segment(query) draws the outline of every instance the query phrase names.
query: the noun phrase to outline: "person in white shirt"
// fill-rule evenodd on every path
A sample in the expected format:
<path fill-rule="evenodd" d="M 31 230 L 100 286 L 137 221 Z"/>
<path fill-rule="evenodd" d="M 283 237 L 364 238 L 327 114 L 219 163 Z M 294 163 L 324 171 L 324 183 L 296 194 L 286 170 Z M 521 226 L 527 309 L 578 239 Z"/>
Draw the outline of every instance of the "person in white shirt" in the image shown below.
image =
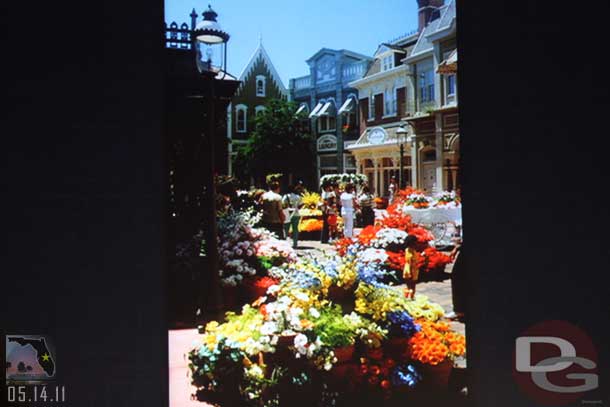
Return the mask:
<path fill-rule="evenodd" d="M 320 209 L 322 210 L 323 216 L 323 227 L 321 235 L 321 243 L 328 243 L 329 239 L 329 227 L 328 223 L 327 210 L 328 202 L 330 198 L 337 198 L 337 197 L 332 189 L 332 184 L 325 184 L 322 191 L 321 198 L 323 203 Z"/>
<path fill-rule="evenodd" d="M 302 195 L 304 188 L 300 183 L 293 187 L 289 187 L 290 192 L 283 197 L 283 204 L 286 217 L 284 225 L 285 227 L 284 231 L 287 238 L 289 237 L 289 229 L 292 228 L 293 249 L 298 247 L 298 236 L 299 234 L 298 227 L 300 220 L 300 215 L 299 211 L 302 206 Z"/>
<path fill-rule="evenodd" d="M 340 196 L 341 208 L 341 215 L 343 219 L 344 231 L 344 236 L 349 238 L 353 237 L 353 232 L 354 212 L 357 206 L 356 197 L 354 193 L 354 189 L 355 189 L 353 184 L 347 184 L 344 191 Z"/>

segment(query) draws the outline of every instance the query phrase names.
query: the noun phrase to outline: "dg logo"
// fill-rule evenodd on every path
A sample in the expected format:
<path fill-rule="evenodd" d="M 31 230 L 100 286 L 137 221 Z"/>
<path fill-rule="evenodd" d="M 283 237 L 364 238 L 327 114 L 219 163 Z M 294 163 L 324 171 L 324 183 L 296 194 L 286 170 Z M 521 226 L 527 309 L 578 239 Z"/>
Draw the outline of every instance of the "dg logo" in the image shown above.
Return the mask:
<path fill-rule="evenodd" d="M 599 388 L 599 379 L 597 373 L 597 353 L 595 347 L 587 334 L 578 327 L 565 321 L 544 321 L 529 328 L 518 337 L 515 342 L 514 363 L 513 375 L 517 384 L 526 395 L 541 405 L 550 406 L 561 406 L 580 400 L 586 393 Z"/>

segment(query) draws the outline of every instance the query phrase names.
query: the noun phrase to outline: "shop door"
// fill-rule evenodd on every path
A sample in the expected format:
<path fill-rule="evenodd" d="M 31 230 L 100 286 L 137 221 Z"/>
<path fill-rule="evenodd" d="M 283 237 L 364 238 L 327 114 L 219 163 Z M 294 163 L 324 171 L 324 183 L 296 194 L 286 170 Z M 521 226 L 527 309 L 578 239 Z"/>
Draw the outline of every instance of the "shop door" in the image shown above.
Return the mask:
<path fill-rule="evenodd" d="M 424 163 L 423 165 L 422 182 L 423 191 L 431 195 L 433 187 L 436 183 L 436 172 L 435 163 Z"/>

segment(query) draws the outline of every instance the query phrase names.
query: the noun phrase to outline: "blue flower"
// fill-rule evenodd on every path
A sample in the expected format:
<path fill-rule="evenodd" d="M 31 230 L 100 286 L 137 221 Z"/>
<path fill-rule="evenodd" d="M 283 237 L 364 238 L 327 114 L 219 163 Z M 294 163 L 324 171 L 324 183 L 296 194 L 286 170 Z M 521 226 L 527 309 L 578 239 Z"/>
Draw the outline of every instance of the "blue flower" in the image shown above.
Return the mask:
<path fill-rule="evenodd" d="M 393 385 L 398 387 L 403 386 L 414 387 L 421 379 L 421 375 L 415 369 L 413 365 L 399 365 L 391 372 L 390 379 Z"/>
<path fill-rule="evenodd" d="M 387 287 L 387 285 L 382 282 L 384 278 L 388 275 L 387 271 L 383 270 L 378 264 L 374 263 L 358 263 L 357 268 L 358 278 L 362 281 L 370 285 L 378 287 Z"/>
<path fill-rule="evenodd" d="M 415 323 L 412 317 L 405 311 L 394 311 L 387 314 L 387 319 L 390 323 L 390 332 L 397 336 L 404 337 L 410 337 L 421 329 L 419 325 Z"/>

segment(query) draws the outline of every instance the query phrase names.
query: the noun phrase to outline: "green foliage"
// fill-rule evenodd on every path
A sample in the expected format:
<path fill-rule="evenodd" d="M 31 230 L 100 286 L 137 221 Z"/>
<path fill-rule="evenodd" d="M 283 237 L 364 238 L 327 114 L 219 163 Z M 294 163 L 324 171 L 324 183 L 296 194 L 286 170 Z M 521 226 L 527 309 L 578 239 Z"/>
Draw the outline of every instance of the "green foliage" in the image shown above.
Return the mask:
<path fill-rule="evenodd" d="M 355 328 L 347 321 L 343 317 L 343 313 L 341 308 L 338 304 L 333 306 L 325 308 L 320 311 L 320 317 L 315 321 L 314 332 L 319 336 L 323 343 L 333 348 L 351 345 L 355 343 L 354 334 Z"/>
<path fill-rule="evenodd" d="M 313 141 L 314 139 L 305 122 L 297 118 L 295 114 L 298 107 L 296 103 L 273 98 L 267 102 L 264 109 L 255 118 L 255 129 L 250 134 L 246 144 L 237 148 L 237 156 L 234 162 L 237 172 L 258 176 L 263 176 L 267 174 L 281 172 L 286 174 L 301 170 L 305 171 L 311 169 L 311 164 L 314 160 Z"/>

